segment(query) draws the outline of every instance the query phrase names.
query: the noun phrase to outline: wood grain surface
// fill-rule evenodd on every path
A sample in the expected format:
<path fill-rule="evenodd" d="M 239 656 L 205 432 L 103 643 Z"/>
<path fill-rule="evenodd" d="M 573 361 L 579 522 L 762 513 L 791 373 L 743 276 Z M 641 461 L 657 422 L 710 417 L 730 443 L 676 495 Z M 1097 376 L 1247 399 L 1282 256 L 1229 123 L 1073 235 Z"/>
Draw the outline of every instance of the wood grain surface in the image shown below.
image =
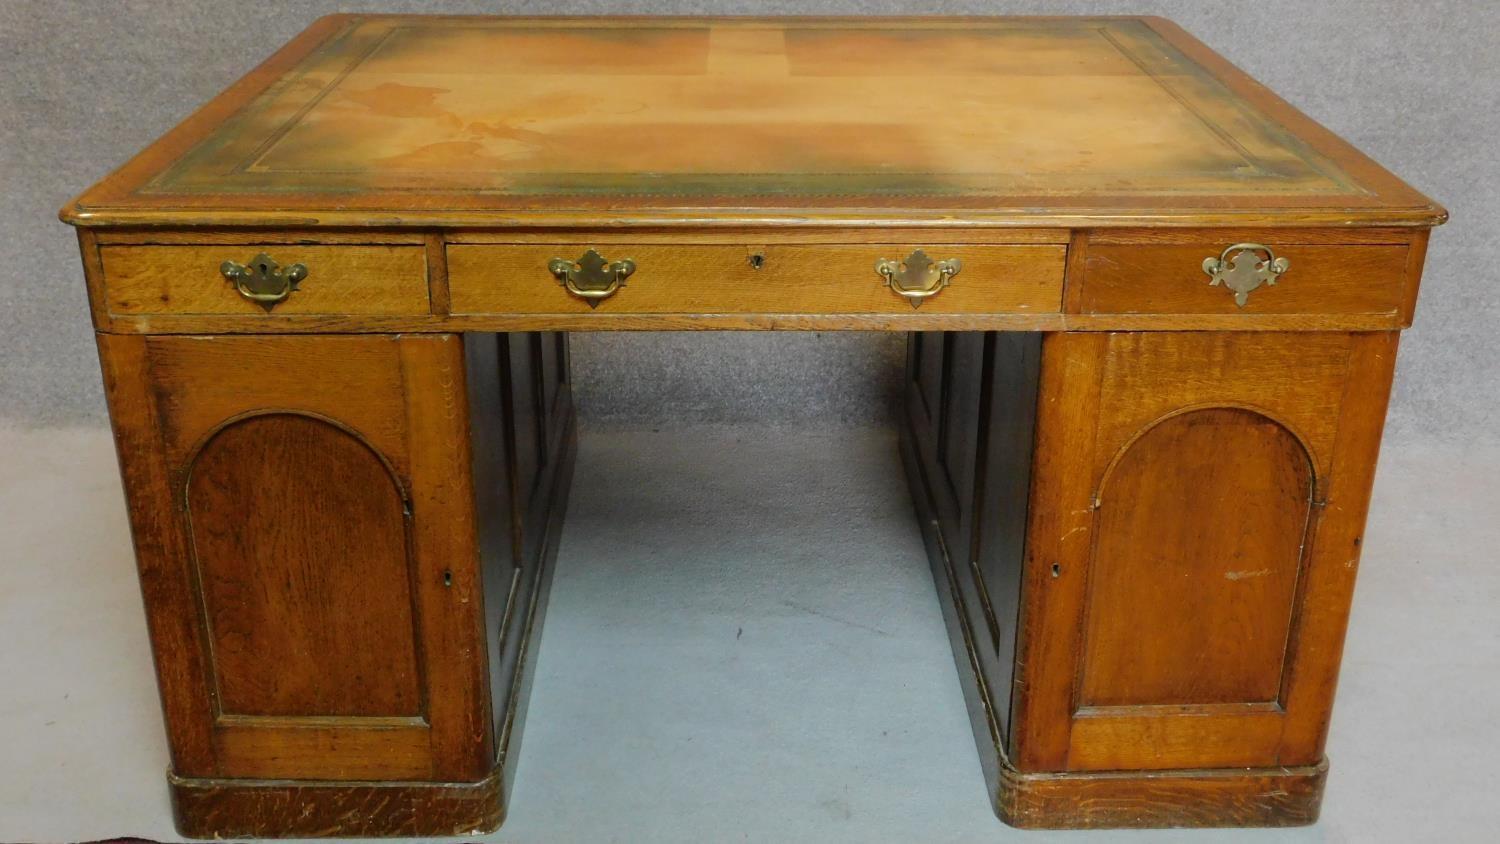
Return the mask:
<path fill-rule="evenodd" d="M 169 777 L 177 829 L 186 837 L 211 839 L 303 837 L 424 837 L 472 835 L 494 831 L 506 816 L 499 772 L 476 783 L 331 783 L 239 780 L 198 780 Z"/>
<path fill-rule="evenodd" d="M 1082 288 L 1078 311 L 1089 314 L 1365 314 L 1386 317 L 1389 327 L 1398 327 L 1407 283 L 1415 283 L 1408 273 L 1406 245 L 1334 246 L 1271 245 L 1276 256 L 1287 258 L 1291 267 L 1272 285 L 1263 285 L 1250 293 L 1244 306 L 1237 305 L 1232 291 L 1223 286 L 1212 286 L 1202 266 L 1205 258 L 1217 258 L 1232 242 L 1220 237 L 1195 244 L 1149 245 L 1088 244 L 1082 277 L 1075 280 Z"/>
<path fill-rule="evenodd" d="M 1310 825 L 1318 820 L 1328 769 L 1326 762 L 1313 767 L 1167 772 L 1127 772 L 1094 774 L 1026 775 L 1007 768 L 996 800 L 997 812 L 1006 823 L 1024 829 L 1083 829 L 1246 826 L 1251 827 L 1284 827 Z"/>
<path fill-rule="evenodd" d="M 268 315 L 262 305 L 242 297 L 220 272 L 220 265 L 227 260 L 247 265 L 255 255 L 263 251 L 284 267 L 301 262 L 308 270 L 307 278 L 283 301 L 273 306 L 276 314 L 365 314 L 426 315 L 429 311 L 426 253 L 418 246 L 257 243 L 208 243 L 180 246 L 146 246 L 112 245 L 100 248 L 107 310 L 111 315 L 192 314 L 234 315 L 255 318 Z"/>
<path fill-rule="evenodd" d="M 186 501 L 214 665 L 218 704 L 222 715 L 423 717 L 411 597 L 405 496 L 387 465 L 358 437 L 324 420 L 299 414 L 273 413 L 244 418 L 220 429 L 198 452 L 189 468 Z"/>
<path fill-rule="evenodd" d="M 609 314 L 700 314 L 723 313 L 775 314 L 934 313 L 1051 313 L 1060 307 L 1065 249 L 1057 245 L 963 246 L 925 247 L 931 260 L 961 259 L 962 269 L 941 292 L 923 301 L 918 309 L 891 289 L 874 269 L 879 259 L 904 260 L 923 244 L 724 246 L 665 244 L 611 244 L 602 252 L 608 260 L 631 259 L 637 268 L 615 295 L 599 303 L 597 310 L 564 289 L 546 268 L 553 257 L 576 261 L 591 245 L 585 241 L 541 245 L 455 244 L 448 247 L 449 282 L 454 313 Z M 760 255 L 759 269 L 750 262 L 751 255 Z"/>
<path fill-rule="evenodd" d="M 1241 408 L 1208 408 L 1171 416 L 1136 439 L 1110 469 L 1099 494 L 1099 516 L 1078 701 L 1080 707 L 1276 702 L 1282 686 L 1282 669 L 1306 529 L 1313 504 L 1313 472 L 1308 454 L 1295 435 L 1271 419 Z M 1141 612 L 1152 607 L 1153 624 L 1141 624 Z"/>

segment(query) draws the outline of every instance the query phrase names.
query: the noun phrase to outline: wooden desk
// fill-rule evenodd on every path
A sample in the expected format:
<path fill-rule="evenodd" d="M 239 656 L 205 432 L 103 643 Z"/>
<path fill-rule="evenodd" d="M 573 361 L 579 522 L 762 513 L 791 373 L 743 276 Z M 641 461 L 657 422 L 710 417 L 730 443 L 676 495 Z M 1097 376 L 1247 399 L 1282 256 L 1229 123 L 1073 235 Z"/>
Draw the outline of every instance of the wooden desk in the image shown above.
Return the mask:
<path fill-rule="evenodd" d="M 523 19 L 336 16 L 324 19 L 62 212 L 78 230 L 172 748 L 170 783 L 182 832 L 196 836 L 449 834 L 494 828 L 503 818 L 575 442 L 565 331 L 679 329 L 855 329 L 911 332 L 902 448 L 998 814 L 1028 827 L 1301 824 L 1315 820 L 1327 769 L 1323 751 L 1399 331 L 1410 324 L 1429 231 L 1446 213 L 1163 19 Z"/>

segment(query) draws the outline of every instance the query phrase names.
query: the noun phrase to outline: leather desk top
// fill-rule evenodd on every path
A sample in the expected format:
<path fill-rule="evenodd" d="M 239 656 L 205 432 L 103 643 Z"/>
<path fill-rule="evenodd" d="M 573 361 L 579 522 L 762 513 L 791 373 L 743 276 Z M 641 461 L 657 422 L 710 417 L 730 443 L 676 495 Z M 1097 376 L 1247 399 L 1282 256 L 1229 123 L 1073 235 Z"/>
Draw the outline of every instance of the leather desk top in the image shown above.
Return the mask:
<path fill-rule="evenodd" d="M 345 15 L 323 18 L 235 85 L 63 211 L 65 221 L 82 225 L 447 226 L 851 225 L 1110 226 L 1426 226 L 1443 220 L 1441 208 L 1279 99 L 1170 22 L 1155 18 L 773 19 L 614 18 L 546 19 Z"/>

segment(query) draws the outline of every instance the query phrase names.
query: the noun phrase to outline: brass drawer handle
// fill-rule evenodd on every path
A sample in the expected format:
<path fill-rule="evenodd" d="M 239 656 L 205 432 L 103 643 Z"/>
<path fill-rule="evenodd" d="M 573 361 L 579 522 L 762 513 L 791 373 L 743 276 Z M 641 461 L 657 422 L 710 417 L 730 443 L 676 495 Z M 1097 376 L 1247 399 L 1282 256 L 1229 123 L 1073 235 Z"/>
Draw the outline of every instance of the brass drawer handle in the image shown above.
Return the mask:
<path fill-rule="evenodd" d="M 259 253 L 246 266 L 232 261 L 224 261 L 219 270 L 226 280 L 233 284 L 241 296 L 261 306 L 269 313 L 276 305 L 285 300 L 298 288 L 298 284 L 308 276 L 308 269 L 302 264 L 296 263 L 283 267 L 266 253 Z"/>
<path fill-rule="evenodd" d="M 1210 286 L 1223 285 L 1233 292 L 1235 303 L 1241 308 L 1245 307 L 1249 294 L 1263 284 L 1275 285 L 1279 277 L 1289 269 L 1290 263 L 1286 257 L 1276 257 L 1270 247 L 1257 243 L 1245 242 L 1228 246 L 1218 258 L 1211 257 L 1204 259 L 1202 269 L 1211 277 Z"/>
<path fill-rule="evenodd" d="M 878 259 L 875 265 L 876 272 L 884 278 L 891 289 L 908 300 L 914 309 L 919 307 L 924 300 L 937 294 L 949 284 L 952 277 L 961 270 L 961 261 L 956 258 L 934 261 L 927 256 L 923 250 L 917 249 L 903 261 L 888 259 Z"/>
<path fill-rule="evenodd" d="M 572 294 L 583 299 L 595 309 L 601 301 L 615 294 L 637 267 L 630 259 L 608 261 L 594 249 L 588 249 L 576 262 L 561 258 L 552 258 L 547 267 L 554 277 Z"/>

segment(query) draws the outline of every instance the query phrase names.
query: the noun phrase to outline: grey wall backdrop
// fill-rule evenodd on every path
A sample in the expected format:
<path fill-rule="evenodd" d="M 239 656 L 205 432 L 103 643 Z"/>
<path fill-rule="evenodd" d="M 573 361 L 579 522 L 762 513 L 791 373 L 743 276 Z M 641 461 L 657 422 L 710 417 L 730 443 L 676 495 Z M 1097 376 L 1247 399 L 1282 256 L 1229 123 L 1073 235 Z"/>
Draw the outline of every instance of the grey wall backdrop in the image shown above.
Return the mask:
<path fill-rule="evenodd" d="M 210 98 L 319 15 L 339 10 L 526 14 L 914 14 L 1150 13 L 1170 16 L 1236 63 L 1449 208 L 1454 220 L 1434 237 L 1416 325 L 1403 342 L 1389 436 L 1398 440 L 1500 438 L 1500 335 L 1500 251 L 1494 225 L 1500 217 L 1500 5 L 1492 1 L 1200 0 L 1117 2 L 896 2 L 892 0 L 805 2 L 435 2 L 273 2 L 0 0 L 0 362 L 0 421 L 26 425 L 100 423 L 105 416 L 74 236 L 54 218 L 59 206 Z M 728 422 L 881 424 L 889 419 L 902 348 L 898 337 L 869 334 L 587 335 L 574 340 L 577 386 L 585 423 L 651 426 Z"/>

